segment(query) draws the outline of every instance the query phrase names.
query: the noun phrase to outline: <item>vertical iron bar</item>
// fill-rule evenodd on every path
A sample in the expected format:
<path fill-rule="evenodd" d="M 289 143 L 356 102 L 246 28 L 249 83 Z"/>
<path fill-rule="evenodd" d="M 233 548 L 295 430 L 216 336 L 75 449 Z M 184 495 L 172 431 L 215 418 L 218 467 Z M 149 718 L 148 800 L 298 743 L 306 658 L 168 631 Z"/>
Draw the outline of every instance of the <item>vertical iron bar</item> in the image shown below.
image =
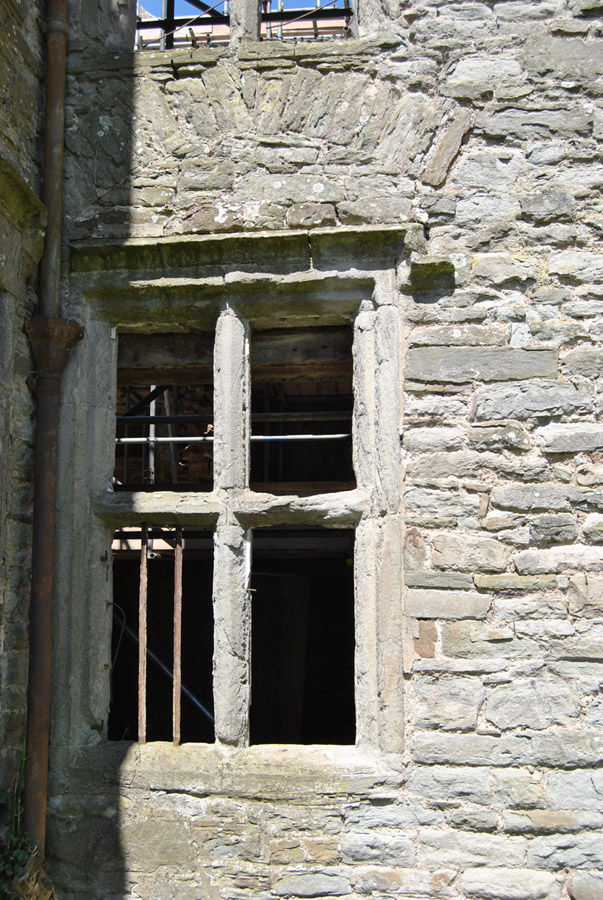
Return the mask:
<path fill-rule="evenodd" d="M 143 524 L 141 530 L 140 584 L 139 591 L 139 644 L 138 689 L 138 740 L 141 744 L 146 742 L 146 695 L 147 673 L 147 598 L 148 576 L 148 527 Z"/>
<path fill-rule="evenodd" d="M 124 465 L 123 474 L 123 481 L 124 485 L 128 485 L 129 469 L 129 449 L 127 443 L 124 447 L 124 454 L 123 461 Z M 130 407 L 130 386 L 125 386 L 126 402 L 126 410 Z M 129 436 L 129 426 L 125 426 L 124 432 L 124 436 Z"/>
<path fill-rule="evenodd" d="M 175 17 L 175 0 L 167 0 L 166 7 L 166 17 L 168 21 L 168 29 L 165 38 L 165 49 L 173 49 L 174 45 Z"/>
<path fill-rule="evenodd" d="M 171 474 L 173 483 L 176 484 L 178 480 L 177 475 L 177 470 L 176 449 L 174 444 L 170 443 L 169 446 Z M 164 396 L 164 401 L 166 413 L 169 417 L 173 413 L 171 402 L 171 389 L 168 389 L 163 396 Z M 167 427 L 169 436 L 174 437 L 179 432 L 179 428 L 170 423 Z"/>
<path fill-rule="evenodd" d="M 151 424 L 149 427 L 148 460 L 148 471 L 149 475 L 148 480 L 150 484 L 155 484 L 155 479 L 156 445 L 154 439 L 156 435 L 156 428 L 155 424 Z M 156 416 L 156 400 L 154 399 L 150 402 L 149 409 L 150 416 Z M 150 388 L 151 392 L 155 390 L 156 385 L 151 385 Z"/>
<path fill-rule="evenodd" d="M 164 51 L 166 48 L 166 29 L 161 28 L 160 33 L 160 40 L 159 47 L 160 51 Z M 161 0 L 161 19 L 165 20 L 167 16 L 167 0 Z"/>
<path fill-rule="evenodd" d="M 173 632 L 173 742 L 176 746 L 180 743 L 181 721 L 181 649 L 182 627 L 182 583 L 183 549 L 182 529 L 179 525 L 176 530 L 176 536 L 174 566 L 174 609 Z"/>

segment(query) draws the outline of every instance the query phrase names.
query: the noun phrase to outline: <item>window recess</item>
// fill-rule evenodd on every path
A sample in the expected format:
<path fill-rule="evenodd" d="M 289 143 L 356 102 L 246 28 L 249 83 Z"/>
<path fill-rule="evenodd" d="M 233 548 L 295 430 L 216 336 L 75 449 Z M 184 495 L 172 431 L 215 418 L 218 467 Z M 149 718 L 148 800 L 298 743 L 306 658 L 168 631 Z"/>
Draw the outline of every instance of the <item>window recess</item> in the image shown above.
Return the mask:
<path fill-rule="evenodd" d="M 113 619 L 111 695 L 108 729 L 109 740 L 195 742 L 212 742 L 214 738 L 212 681 L 213 633 L 212 594 L 212 532 L 189 529 L 148 527 L 143 525 L 116 531 L 113 541 Z"/>
<path fill-rule="evenodd" d="M 262 331 L 252 335 L 251 351 L 252 404 L 251 409 L 251 489 L 277 493 L 304 493 L 349 490 L 356 486 L 352 461 L 352 330 L 348 327 Z"/>
<path fill-rule="evenodd" d="M 251 660 L 252 682 L 250 720 L 250 743 L 355 744 L 354 661 L 354 530 L 334 530 L 309 526 L 257 528 L 253 533 L 251 590 L 252 598 L 252 647 Z"/>
<path fill-rule="evenodd" d="M 116 490 L 211 490 L 213 486 L 213 337 L 199 334 L 133 335 L 120 335 L 118 359 L 116 454 L 114 485 Z"/>

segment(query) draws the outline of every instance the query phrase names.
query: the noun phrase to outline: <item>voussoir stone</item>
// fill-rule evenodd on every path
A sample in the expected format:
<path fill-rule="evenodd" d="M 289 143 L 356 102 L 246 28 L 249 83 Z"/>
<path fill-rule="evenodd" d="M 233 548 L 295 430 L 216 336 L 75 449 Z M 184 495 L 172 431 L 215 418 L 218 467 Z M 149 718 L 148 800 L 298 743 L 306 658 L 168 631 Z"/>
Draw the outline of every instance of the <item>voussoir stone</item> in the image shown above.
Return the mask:
<path fill-rule="evenodd" d="M 442 534 L 434 537 L 432 559 L 435 566 L 442 569 L 449 569 L 465 571 L 496 572 L 506 570 L 509 551 L 503 544 L 493 538 L 470 535 Z"/>
<path fill-rule="evenodd" d="M 485 381 L 511 381 L 522 378 L 545 377 L 554 377 L 557 367 L 556 352 L 552 350 L 526 350 L 507 347 L 491 348 L 461 347 L 450 348 L 442 347 L 423 347 L 410 349 L 407 359 L 406 378 L 419 381 L 461 383 L 474 380 Z"/>
<path fill-rule="evenodd" d="M 463 891 L 470 897 L 474 897 L 480 900 L 556 900 L 560 897 L 563 886 L 563 879 L 552 874 L 536 870 L 495 868 L 481 868 L 468 869 L 463 873 L 461 881 Z"/>

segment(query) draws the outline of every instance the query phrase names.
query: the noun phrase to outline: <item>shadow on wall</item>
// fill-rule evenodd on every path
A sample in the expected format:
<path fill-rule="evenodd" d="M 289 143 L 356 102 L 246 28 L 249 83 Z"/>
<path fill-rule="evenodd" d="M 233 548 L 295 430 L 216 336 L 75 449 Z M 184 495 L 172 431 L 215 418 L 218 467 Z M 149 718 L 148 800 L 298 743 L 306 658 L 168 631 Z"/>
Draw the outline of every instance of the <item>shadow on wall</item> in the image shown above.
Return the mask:
<path fill-rule="evenodd" d="M 53 669 L 53 701 L 47 842 L 48 865 L 58 896 L 65 900 L 118 900 L 128 894 L 120 829 L 120 770 L 130 743 L 107 744 L 103 736 L 108 721 L 96 722 L 94 713 L 77 706 L 85 686 L 72 684 L 73 658 L 83 653 L 96 628 L 85 618 L 94 614 L 78 599 L 87 597 L 85 576 L 79 569 L 77 548 L 62 540 L 57 549 L 57 593 Z M 68 0 L 69 31 L 65 134 L 64 241 L 71 248 L 78 240 L 98 237 L 96 223 L 88 218 L 88 210 L 96 208 L 124 240 L 131 231 L 129 198 L 131 193 L 133 83 L 132 70 L 136 12 L 136 0 Z M 71 502 L 76 487 L 73 479 L 59 473 L 59 502 L 64 522 L 76 505 Z M 68 378 L 63 401 L 67 407 L 76 401 L 69 393 L 73 380 Z M 82 524 L 71 520 L 62 533 L 76 535 Z M 74 727 L 73 722 L 89 718 L 91 724 Z M 91 685 L 91 697 L 104 693 Z M 90 671 L 89 679 L 102 677 Z M 64 293 L 63 304 L 69 303 Z"/>

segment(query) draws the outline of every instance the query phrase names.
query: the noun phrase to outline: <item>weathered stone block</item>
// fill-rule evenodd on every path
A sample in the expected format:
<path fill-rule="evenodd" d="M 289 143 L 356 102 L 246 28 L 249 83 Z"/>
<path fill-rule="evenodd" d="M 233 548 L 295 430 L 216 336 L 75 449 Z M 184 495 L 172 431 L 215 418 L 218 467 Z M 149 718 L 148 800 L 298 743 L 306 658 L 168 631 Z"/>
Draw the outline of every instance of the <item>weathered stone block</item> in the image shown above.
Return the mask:
<path fill-rule="evenodd" d="M 338 896 L 350 893 L 351 887 L 347 872 L 336 870 L 327 870 L 318 871 L 295 871 L 285 874 L 278 879 L 273 889 L 275 895 L 283 897 L 311 897 Z"/>
<path fill-rule="evenodd" d="M 590 540 L 595 543 L 599 543 L 603 542 L 603 515 L 594 513 L 586 517 L 584 524 L 584 535 Z"/>
<path fill-rule="evenodd" d="M 575 508 L 585 510 L 598 509 L 603 508 L 603 491 L 593 491 L 583 487 L 575 487 L 570 485 L 544 484 L 526 485 L 517 486 L 513 485 L 495 486 L 492 491 L 491 498 L 493 505 L 506 509 L 511 509 L 529 512 L 538 510 L 549 511 L 563 511 Z"/>
<path fill-rule="evenodd" d="M 588 571 L 603 571 L 603 548 L 580 545 L 570 545 L 540 550 L 533 549 L 522 551 L 515 556 L 513 561 L 517 570 L 520 574 L 530 574 L 559 573 L 569 569 Z"/>
<path fill-rule="evenodd" d="M 559 543 L 570 542 L 576 539 L 578 535 L 578 531 L 576 521 L 572 515 L 565 513 L 558 514 L 542 515 L 534 517 L 530 522 L 529 528 L 530 540 L 531 543 Z"/>
<path fill-rule="evenodd" d="M 449 865 L 461 867 L 485 865 L 493 860 L 504 860 L 508 866 L 521 866 L 525 857 L 526 843 L 524 838 L 455 831 L 445 832 L 433 829 L 424 829 L 420 832 L 417 859 L 420 865 L 430 866 L 441 865 Z"/>
<path fill-rule="evenodd" d="M 500 348 L 443 348 L 427 347 L 410 349 L 407 360 L 406 377 L 417 381 L 462 383 L 475 380 L 484 381 L 502 381 L 538 377 L 553 377 L 556 373 L 556 353 L 550 350 L 525 350 L 506 347 Z"/>
<path fill-rule="evenodd" d="M 561 679 L 549 682 L 542 680 L 527 680 L 515 679 L 512 684 L 495 688 L 488 696 L 486 710 L 486 718 L 500 729 L 526 727 L 541 730 L 556 724 L 567 725 L 571 719 L 578 716 L 580 708 L 576 692 Z"/>
<path fill-rule="evenodd" d="M 408 511 L 416 511 L 422 515 L 447 518 L 454 517 L 462 517 L 477 514 L 480 508 L 480 501 L 478 496 L 466 492 L 449 490 L 436 490 L 416 488 L 409 488 L 405 494 L 406 507 Z"/>
<path fill-rule="evenodd" d="M 603 350 L 592 349 L 588 348 L 578 348 L 566 354 L 562 361 L 563 371 L 570 376 L 579 375 L 591 379 L 598 379 L 603 371 Z"/>
<path fill-rule="evenodd" d="M 390 829 L 377 832 L 373 831 L 364 833 L 360 832 L 349 832 L 343 838 L 341 844 L 342 862 L 355 864 L 373 861 L 380 861 L 387 865 L 412 866 L 414 861 L 414 852 L 412 842 L 408 836 L 401 834 L 399 830 Z"/>
<path fill-rule="evenodd" d="M 529 849 L 527 858 L 528 866 L 536 868 L 546 868 L 556 870 L 564 868 L 585 869 L 603 867 L 603 843 L 599 832 L 592 833 L 548 836 L 536 838 Z"/>
<path fill-rule="evenodd" d="M 468 431 L 469 440 L 472 446 L 479 450 L 527 450 L 530 446 L 530 438 L 523 426 L 517 423 L 512 424 L 503 422 L 473 424 Z"/>
<path fill-rule="evenodd" d="M 494 775 L 494 799 L 496 804 L 501 806 L 522 809 L 526 809 L 542 807 L 545 802 L 545 794 L 543 778 L 541 774 L 524 768 L 511 768 L 506 770 L 505 769 L 495 770 Z"/>
<path fill-rule="evenodd" d="M 480 619 L 485 618 L 491 605 L 492 596 L 469 591 L 414 589 L 409 589 L 406 596 L 404 609 L 406 615 L 414 618 L 433 619 L 439 618 L 448 619 Z"/>
<path fill-rule="evenodd" d="M 603 449 L 603 426 L 589 423 L 572 423 L 570 424 L 553 424 L 537 429 L 536 434 L 536 441 L 542 446 L 544 451 L 550 453 L 576 453 Z"/>
<path fill-rule="evenodd" d="M 472 268 L 473 275 L 477 278 L 500 287 L 511 284 L 524 284 L 537 279 L 536 271 L 530 264 L 506 254 L 483 254 L 474 257 Z"/>
<path fill-rule="evenodd" d="M 594 770 L 577 770 L 569 772 L 551 772 L 547 781 L 546 801 L 553 810 L 596 810 L 600 811 L 603 800 L 603 770 L 598 769 Z"/>
<path fill-rule="evenodd" d="M 414 761 L 430 765 L 471 766 L 494 766 L 539 765 L 568 768 L 598 764 L 603 750 L 603 736 L 596 730 L 571 730 L 567 729 L 557 732 L 517 736 L 509 735 L 494 737 L 472 733 L 468 734 L 439 734 L 433 731 L 416 733 L 411 741 L 411 752 Z"/>
<path fill-rule="evenodd" d="M 538 654 L 538 646 L 535 641 L 525 638 L 517 639 L 513 630 L 509 626 L 503 625 L 496 626 L 473 621 L 447 622 L 442 625 L 442 648 L 445 655 L 455 657 L 495 657 L 502 656 L 510 658 L 519 658 L 533 656 Z"/>
<path fill-rule="evenodd" d="M 414 428 L 405 430 L 403 434 L 403 448 L 409 452 L 422 453 L 431 451 L 454 450 L 458 449 L 462 446 L 464 436 L 460 429 L 445 427 L 435 427 L 431 428 Z"/>
<path fill-rule="evenodd" d="M 405 582 L 408 587 L 415 588 L 448 589 L 461 589 L 469 590 L 473 588 L 474 583 L 471 575 L 454 572 L 406 571 L 405 572 Z"/>
<path fill-rule="evenodd" d="M 603 873 L 599 872 L 573 872 L 570 876 L 567 886 L 569 897 L 573 900 L 603 900 Z"/>
<path fill-rule="evenodd" d="M 589 576 L 582 574 L 576 574 L 570 578 L 568 594 L 569 606 L 569 611 L 571 615 L 589 618 L 597 618 L 603 615 L 603 576 Z"/>
<path fill-rule="evenodd" d="M 477 419 L 525 419 L 533 417 L 567 415 L 575 413 L 590 413 L 593 408 L 593 399 L 587 388 L 566 382 L 527 381 L 494 385 L 482 388 L 478 392 Z"/>
<path fill-rule="evenodd" d="M 417 678 L 415 680 L 415 693 L 417 704 L 414 721 L 415 728 L 441 728 L 445 730 L 465 730 L 475 727 L 479 711 L 485 697 L 485 691 L 480 680 L 476 678 Z"/>
<path fill-rule="evenodd" d="M 435 566 L 445 570 L 449 569 L 473 572 L 491 572 L 502 571 L 506 568 L 509 552 L 507 548 L 495 539 L 471 534 L 461 535 L 447 533 L 434 536 L 433 545 L 432 559 Z"/>
<path fill-rule="evenodd" d="M 549 270 L 551 274 L 560 276 L 579 283 L 585 283 L 592 282 L 599 283 L 603 282 L 603 254 L 579 250 L 570 250 L 552 254 L 549 261 Z"/>
<path fill-rule="evenodd" d="M 355 868 L 354 886 L 356 891 L 361 894 L 388 895 L 392 893 L 403 896 L 407 896 L 448 898 L 453 896 L 452 883 L 457 875 L 453 869 L 439 869 L 432 871 L 418 869 L 394 868 L 381 866 Z"/>
<path fill-rule="evenodd" d="M 555 190 L 547 190 L 524 196 L 520 198 L 522 212 L 525 217 L 540 223 L 553 222 L 565 218 L 571 218 L 574 214 L 576 207 L 575 199 L 568 192 Z M 583 115 L 581 117 L 582 127 L 586 126 L 588 122 L 588 117 Z"/>
<path fill-rule="evenodd" d="M 539 590 L 553 590 L 557 588 L 557 579 L 555 575 L 523 576 L 512 573 L 490 575 L 475 574 L 474 581 L 476 587 L 483 590 L 520 592 Z"/>
<path fill-rule="evenodd" d="M 559 900 L 563 886 L 563 879 L 550 874 L 532 870 L 520 869 L 485 868 L 467 869 L 462 875 L 461 883 L 463 891 L 470 897 L 475 897 L 481 900 Z"/>
<path fill-rule="evenodd" d="M 331 204 L 323 203 L 303 203 L 292 205 L 287 212 L 286 220 L 289 227 L 296 228 L 300 227 L 305 228 L 334 225 L 336 221 L 335 207 Z"/>
<path fill-rule="evenodd" d="M 416 767 L 411 770 L 407 783 L 407 787 L 409 791 L 422 797 L 443 801 L 453 799 L 458 799 L 487 806 L 491 801 L 491 789 L 488 768 L 462 769 L 437 765 L 432 767 Z"/>

